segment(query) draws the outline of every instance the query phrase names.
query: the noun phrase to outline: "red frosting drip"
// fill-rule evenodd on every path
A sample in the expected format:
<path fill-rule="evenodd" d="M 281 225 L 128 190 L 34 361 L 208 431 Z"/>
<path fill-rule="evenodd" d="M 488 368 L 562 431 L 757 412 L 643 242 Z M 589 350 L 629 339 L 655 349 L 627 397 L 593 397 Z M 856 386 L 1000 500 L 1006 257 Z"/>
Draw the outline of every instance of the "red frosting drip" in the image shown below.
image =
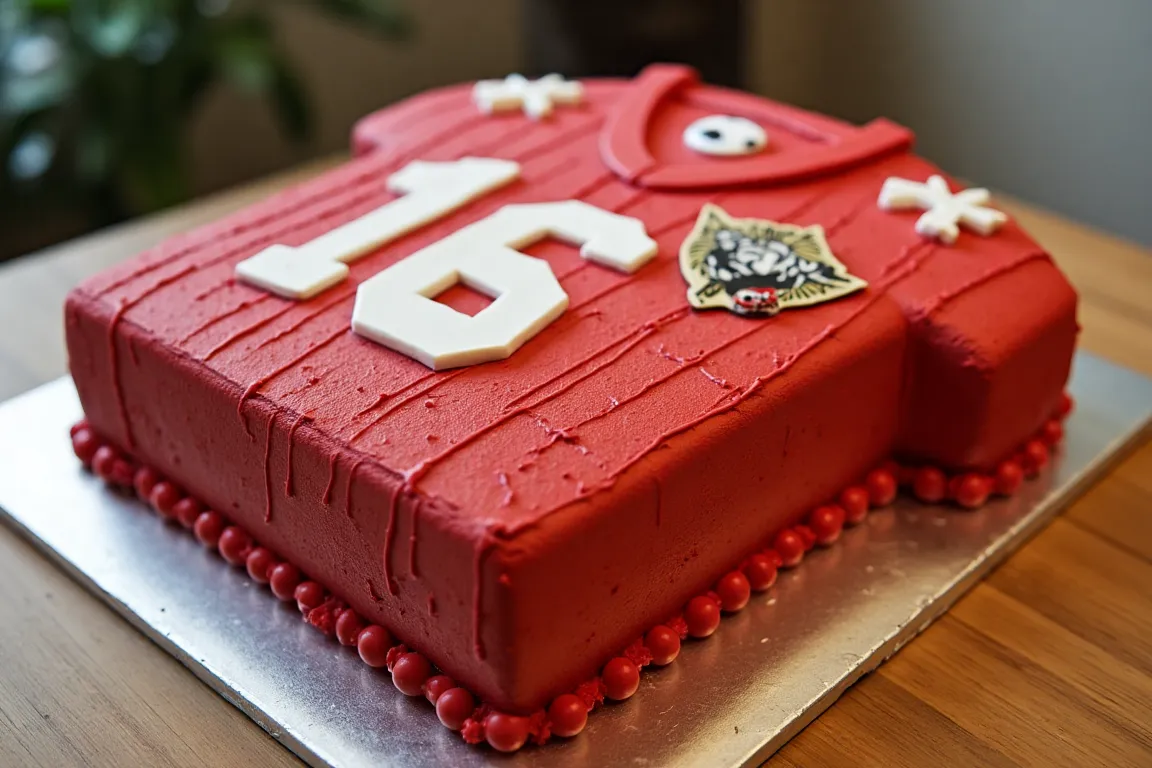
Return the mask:
<path fill-rule="evenodd" d="M 486 655 L 482 634 L 482 612 L 483 582 L 480 577 L 482 572 L 485 557 L 495 542 L 495 538 L 490 531 L 486 531 L 481 546 L 477 548 L 473 567 L 474 575 L 474 586 L 471 630 L 473 637 L 473 651 L 477 658 L 484 659 Z"/>
<path fill-rule="evenodd" d="M 284 492 L 286 497 L 291 498 L 294 496 L 293 482 L 293 469 L 292 456 L 294 444 L 294 438 L 296 431 L 303 422 L 310 420 L 306 414 L 301 413 L 296 416 L 289 429 L 287 439 L 288 443 L 286 463 L 287 470 L 285 476 Z"/>
<path fill-rule="evenodd" d="M 270 459 L 271 455 L 273 428 L 275 420 L 275 412 L 271 412 L 267 424 L 265 439 L 263 462 L 263 471 L 265 482 L 265 506 L 264 523 L 272 523 L 273 497 Z"/>
<path fill-rule="evenodd" d="M 395 596 L 399 592 L 391 567 L 391 552 L 396 530 L 396 520 L 399 503 L 399 498 L 403 489 L 401 485 L 397 485 L 394 490 L 389 500 L 388 518 L 383 550 L 383 566 L 386 584 L 389 594 Z"/>
<path fill-rule="evenodd" d="M 349 469 L 345 490 L 344 499 L 344 509 L 347 516 L 352 517 L 352 490 L 355 473 L 364 462 L 365 458 L 361 457 L 355 460 Z"/>
<path fill-rule="evenodd" d="M 408 565 L 409 573 L 412 578 L 419 578 L 419 573 L 417 567 L 417 545 L 419 517 L 422 501 L 413 494 L 413 502 L 411 505 L 412 512 L 411 521 L 411 532 L 409 537 L 408 558 Z M 405 490 L 411 492 L 411 486 L 406 482 L 403 486 Z"/>

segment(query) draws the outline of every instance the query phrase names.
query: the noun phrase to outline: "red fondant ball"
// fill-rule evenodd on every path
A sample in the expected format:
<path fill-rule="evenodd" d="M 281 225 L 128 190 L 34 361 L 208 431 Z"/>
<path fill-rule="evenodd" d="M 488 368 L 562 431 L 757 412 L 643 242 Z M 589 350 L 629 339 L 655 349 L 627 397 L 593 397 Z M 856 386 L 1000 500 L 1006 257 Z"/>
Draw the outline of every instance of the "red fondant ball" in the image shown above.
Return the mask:
<path fill-rule="evenodd" d="M 417 696 L 423 693 L 422 687 L 431 675 L 432 671 L 431 665 L 425 657 L 418 653 L 410 652 L 400 657 L 392 667 L 392 677 L 395 687 L 404 694 L 410 696 Z"/>
<path fill-rule="evenodd" d="M 275 555 L 269 550 L 263 547 L 254 547 L 247 556 L 245 563 L 247 572 L 252 580 L 260 584 L 268 583 L 271 570 L 278 563 Z"/>
<path fill-rule="evenodd" d="M 1064 434 L 1064 430 L 1061 422 L 1056 419 L 1050 419 L 1043 425 L 1038 438 L 1049 447 L 1053 447 L 1057 445 L 1062 441 Z"/>
<path fill-rule="evenodd" d="M 720 606 L 716 600 L 707 596 L 698 596 L 691 599 L 685 608 L 684 619 L 687 625 L 689 635 L 695 638 L 704 638 L 713 634 L 720 624 L 721 616 Z"/>
<path fill-rule="evenodd" d="M 221 535 L 226 526 L 226 520 L 217 512 L 209 510 L 201 513 L 198 517 L 193 527 L 194 536 L 206 547 L 213 549 L 217 547 Z"/>
<path fill-rule="evenodd" d="M 435 675 L 427 679 L 423 686 L 423 692 L 425 697 L 431 704 L 435 705 L 442 694 L 451 689 L 456 688 L 456 682 L 450 677 L 446 675 Z"/>
<path fill-rule="evenodd" d="M 119 456 L 115 449 L 108 445 L 100 445 L 95 451 L 92 457 L 91 464 L 92 471 L 99 477 L 106 481 L 110 481 L 114 465 Z"/>
<path fill-rule="evenodd" d="M 1026 444 L 1024 448 L 1021 462 L 1026 476 L 1033 477 L 1037 475 L 1047 466 L 1049 459 L 1049 452 L 1047 446 L 1039 440 L 1031 440 Z"/>
<path fill-rule="evenodd" d="M 335 626 L 335 633 L 338 640 L 343 646 L 356 646 L 360 632 L 364 629 L 366 625 L 363 619 L 354 610 L 348 609 L 339 614 Z"/>
<path fill-rule="evenodd" d="M 817 543 L 823 546 L 830 546 L 839 539 L 845 522 L 846 515 L 844 510 L 839 505 L 823 505 L 812 512 L 809 518 L 809 526 L 815 535 Z"/>
<path fill-rule="evenodd" d="M 751 586 L 746 576 L 740 571 L 732 571 L 719 579 L 714 588 L 715 592 L 719 595 L 722 609 L 729 612 L 735 612 L 745 608 L 750 598 Z"/>
<path fill-rule="evenodd" d="M 388 651 L 393 646 L 393 639 L 390 633 L 385 628 L 378 625 L 370 625 L 361 631 L 357 639 L 357 650 L 362 660 L 368 665 L 375 668 L 386 667 Z"/>
<path fill-rule="evenodd" d="M 1054 416 L 1058 419 L 1065 419 L 1074 409 L 1074 399 L 1066 392 L 1061 395 Z"/>
<path fill-rule="evenodd" d="M 145 466 L 137 469 L 133 478 L 133 486 L 138 497 L 147 502 L 149 502 L 153 487 L 164 478 L 152 467 Z"/>
<path fill-rule="evenodd" d="M 79 429 L 72 434 L 72 445 L 74 453 L 81 462 L 86 465 L 90 465 L 97 451 L 100 447 L 100 441 L 92 431 L 86 427 Z"/>
<path fill-rule="evenodd" d="M 272 592 L 281 601 L 295 600 L 295 590 L 300 583 L 302 578 L 298 569 L 290 563 L 282 562 L 274 566 L 269 575 L 269 584 Z"/>
<path fill-rule="evenodd" d="M 401 644 L 392 647 L 388 652 L 386 656 L 386 667 L 390 674 L 396 662 L 405 654 L 409 652 L 407 646 Z"/>
<path fill-rule="evenodd" d="M 306 614 L 318 607 L 325 601 L 325 592 L 322 586 L 316 582 L 312 581 L 304 581 L 298 585 L 294 591 L 294 596 L 296 600 L 298 608 L 302 614 Z"/>
<path fill-rule="evenodd" d="M 798 524 L 793 529 L 802 540 L 805 552 L 812 550 L 815 546 L 817 542 L 817 538 L 815 534 L 808 525 Z"/>
<path fill-rule="evenodd" d="M 925 503 L 934 504 L 943 501 L 948 495 L 948 478 L 940 469 L 933 467 L 923 467 L 917 470 L 913 483 L 913 492 L 917 499 Z"/>
<path fill-rule="evenodd" d="M 192 529 L 195 523 L 203 509 L 202 505 L 195 498 L 187 497 L 182 498 L 173 506 L 172 515 L 184 528 Z"/>
<path fill-rule="evenodd" d="M 513 752 L 521 748 L 527 740 L 529 733 L 529 723 L 527 718 L 498 712 L 494 712 L 488 717 L 485 730 L 486 738 L 490 746 L 501 752 Z"/>
<path fill-rule="evenodd" d="M 960 484 L 963 479 L 964 475 L 954 475 L 948 479 L 947 488 L 947 497 L 952 500 L 955 500 Z"/>
<path fill-rule="evenodd" d="M 149 503 L 159 514 L 167 518 L 173 518 L 175 506 L 184 495 L 179 488 L 169 481 L 161 481 L 155 484 L 149 496 Z"/>
<path fill-rule="evenodd" d="M 894 459 L 887 459 L 882 461 L 877 468 L 883 470 L 887 471 L 893 474 L 893 476 L 897 476 L 899 472 L 900 466 Z"/>
<path fill-rule="evenodd" d="M 895 476 L 889 469 L 879 468 L 869 473 L 864 481 L 868 492 L 870 505 L 874 507 L 882 507 L 892 503 L 896 496 L 898 488 Z"/>
<path fill-rule="evenodd" d="M 996 470 L 994 480 L 994 491 L 1001 495 L 1012 495 L 1020 488 L 1024 479 L 1024 471 L 1018 462 L 1014 460 L 1007 460 L 1000 463 Z"/>
<path fill-rule="evenodd" d="M 969 473 L 962 476 L 956 486 L 955 495 L 956 500 L 959 505 L 968 509 L 975 509 L 984 505 L 992 491 L 992 481 L 985 476 L 974 473 Z"/>
<path fill-rule="evenodd" d="M 585 704 L 579 697 L 573 694 L 565 694 L 556 698 L 548 708 L 548 718 L 553 734 L 563 737 L 573 737 L 579 734 L 586 726 L 588 714 Z"/>
<path fill-rule="evenodd" d="M 658 666 L 664 666 L 672 662 L 678 655 L 681 646 L 680 637 L 675 631 L 664 625 L 657 625 L 647 632 L 644 639 L 644 643 L 652 655 L 652 663 Z"/>
<path fill-rule="evenodd" d="M 127 459 L 121 458 L 117 458 L 113 463 L 107 479 L 114 485 L 127 488 L 132 486 L 135 472 L 135 465 Z"/>
<path fill-rule="evenodd" d="M 245 564 L 248 554 L 252 551 L 253 542 L 248 533 L 238 526 L 228 526 L 221 534 L 217 547 L 222 557 L 229 563 L 233 565 L 240 565 Z"/>
<path fill-rule="evenodd" d="M 804 557 L 805 549 L 803 540 L 798 533 L 791 529 L 784 529 L 777 534 L 773 542 L 773 547 L 780 557 L 784 567 L 793 567 L 799 564 Z"/>
<path fill-rule="evenodd" d="M 862 522 L 866 517 L 869 509 L 870 501 L 868 489 L 862 486 L 851 486 L 842 492 L 839 499 L 840 505 L 845 510 L 845 520 L 847 525 L 856 525 Z"/>
<path fill-rule="evenodd" d="M 640 680 L 640 672 L 635 663 L 624 657 L 617 657 L 610 660 L 603 669 L 601 676 L 606 688 L 605 694 L 607 698 L 618 701 L 627 699 L 634 695 L 638 689 Z"/>
<path fill-rule="evenodd" d="M 753 591 L 761 592 L 767 590 L 775 583 L 777 575 L 777 568 L 772 559 L 763 554 L 753 554 L 743 566 L 743 571 Z"/>
<path fill-rule="evenodd" d="M 72 425 L 70 428 L 70 437 L 75 437 L 77 433 L 82 430 L 89 429 L 89 426 L 86 420 L 80 420 Z"/>
<path fill-rule="evenodd" d="M 456 687 L 443 692 L 435 703 L 436 714 L 443 725 L 453 731 L 458 731 L 462 729 L 466 720 L 471 716 L 475 708 L 475 700 L 471 693 L 464 688 Z"/>

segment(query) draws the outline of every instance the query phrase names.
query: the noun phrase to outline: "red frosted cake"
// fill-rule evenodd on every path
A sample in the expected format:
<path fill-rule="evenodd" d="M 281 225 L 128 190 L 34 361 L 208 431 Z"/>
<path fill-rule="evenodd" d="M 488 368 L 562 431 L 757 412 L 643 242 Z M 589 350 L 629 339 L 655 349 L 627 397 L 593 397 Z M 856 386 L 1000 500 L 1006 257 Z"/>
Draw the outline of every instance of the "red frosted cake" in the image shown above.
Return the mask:
<path fill-rule="evenodd" d="M 179 237 L 84 283 L 67 300 L 66 325 L 71 368 L 87 418 L 72 434 L 78 456 L 104 479 L 129 487 L 283 599 L 295 600 L 308 621 L 391 673 L 402 692 L 429 697 L 446 725 L 503 750 L 577 733 L 597 702 L 632 696 L 641 666 L 669 663 L 686 637 L 703 637 L 816 544 L 827 545 L 904 486 L 923 500 L 975 507 L 1042 469 L 1069 405 L 1063 394 L 1077 332 L 1075 294 L 1043 249 L 990 204 L 983 190 L 964 190 L 911 152 L 911 132 L 881 119 L 860 128 L 743 93 L 704 85 L 686 68 L 654 65 L 632 80 L 505 79 L 429 92 L 369 117 L 354 131 L 355 160 L 213 225 Z"/>

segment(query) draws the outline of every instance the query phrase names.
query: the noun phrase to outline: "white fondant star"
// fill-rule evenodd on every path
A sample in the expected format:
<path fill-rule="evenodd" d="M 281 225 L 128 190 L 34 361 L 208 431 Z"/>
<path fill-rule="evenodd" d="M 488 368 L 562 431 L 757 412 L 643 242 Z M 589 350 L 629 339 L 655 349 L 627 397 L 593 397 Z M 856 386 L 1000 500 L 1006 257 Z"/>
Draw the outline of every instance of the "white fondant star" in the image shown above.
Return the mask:
<path fill-rule="evenodd" d="M 883 185 L 878 201 L 879 206 L 885 210 L 917 209 L 927 211 L 916 221 L 915 230 L 922 235 L 936 238 L 948 244 L 954 243 L 958 237 L 960 224 L 985 236 L 990 235 L 1006 222 L 1008 218 L 1003 212 L 984 206 L 990 199 L 989 190 L 981 188 L 967 189 L 954 194 L 950 191 L 947 181 L 939 175 L 932 175 L 925 184 L 897 177 L 889 177 Z"/>
<path fill-rule="evenodd" d="M 501 80 L 483 80 L 476 83 L 473 90 L 473 99 L 481 111 L 487 114 L 521 108 L 530 119 L 537 120 L 550 115 L 555 104 L 579 104 L 583 97 L 583 87 L 579 81 L 569 81 L 557 74 L 550 74 L 536 80 L 530 80 L 518 74 L 512 74 Z"/>

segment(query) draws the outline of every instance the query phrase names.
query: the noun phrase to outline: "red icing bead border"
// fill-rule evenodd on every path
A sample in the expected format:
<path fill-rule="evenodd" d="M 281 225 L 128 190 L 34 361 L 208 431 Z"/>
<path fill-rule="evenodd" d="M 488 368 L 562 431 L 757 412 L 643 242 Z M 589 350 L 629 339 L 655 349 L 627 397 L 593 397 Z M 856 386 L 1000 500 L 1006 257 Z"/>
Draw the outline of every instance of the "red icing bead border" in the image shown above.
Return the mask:
<path fill-rule="evenodd" d="M 588 714 L 607 699 L 622 701 L 637 693 L 643 666 L 665 666 L 676 659 L 684 639 L 706 639 L 719 628 L 723 616 L 745 608 L 753 592 L 765 592 L 775 584 L 778 569 L 798 566 L 812 548 L 833 546 L 845 529 L 863 522 L 869 510 L 889 505 L 902 487 L 924 503 L 950 502 L 964 509 L 977 509 L 994 496 L 1011 496 L 1025 479 L 1035 477 L 1048 464 L 1050 452 L 1064 437 L 1062 422 L 1074 407 L 1071 397 L 1065 394 L 1052 418 L 1014 454 L 1000 463 L 992 473 L 966 472 L 950 476 L 932 466 L 910 467 L 890 460 L 868 473 L 863 482 L 845 489 L 837 499 L 811 510 L 804 522 L 778 531 L 770 546 L 751 555 L 715 582 L 712 590 L 687 601 L 683 613 L 649 630 L 603 666 L 601 674 L 553 700 L 548 708 L 523 716 L 495 711 L 436 669 L 423 655 L 397 643 L 386 627 L 368 624 L 336 596 L 258 543 L 244 530 L 186 494 L 152 468 L 137 463 L 104 441 L 83 421 L 71 428 L 73 448 L 81 463 L 110 485 L 133 491 L 163 518 L 187 528 L 205 547 L 215 550 L 228 564 L 245 567 L 251 580 L 268 586 L 281 601 L 294 600 L 307 623 L 346 646 L 356 646 L 361 659 L 372 668 L 387 668 L 397 689 L 408 696 L 423 696 L 432 704 L 441 723 L 472 744 L 487 743 L 496 750 L 512 753 L 530 742 L 542 746 L 554 736 L 572 737 L 584 730 Z"/>

